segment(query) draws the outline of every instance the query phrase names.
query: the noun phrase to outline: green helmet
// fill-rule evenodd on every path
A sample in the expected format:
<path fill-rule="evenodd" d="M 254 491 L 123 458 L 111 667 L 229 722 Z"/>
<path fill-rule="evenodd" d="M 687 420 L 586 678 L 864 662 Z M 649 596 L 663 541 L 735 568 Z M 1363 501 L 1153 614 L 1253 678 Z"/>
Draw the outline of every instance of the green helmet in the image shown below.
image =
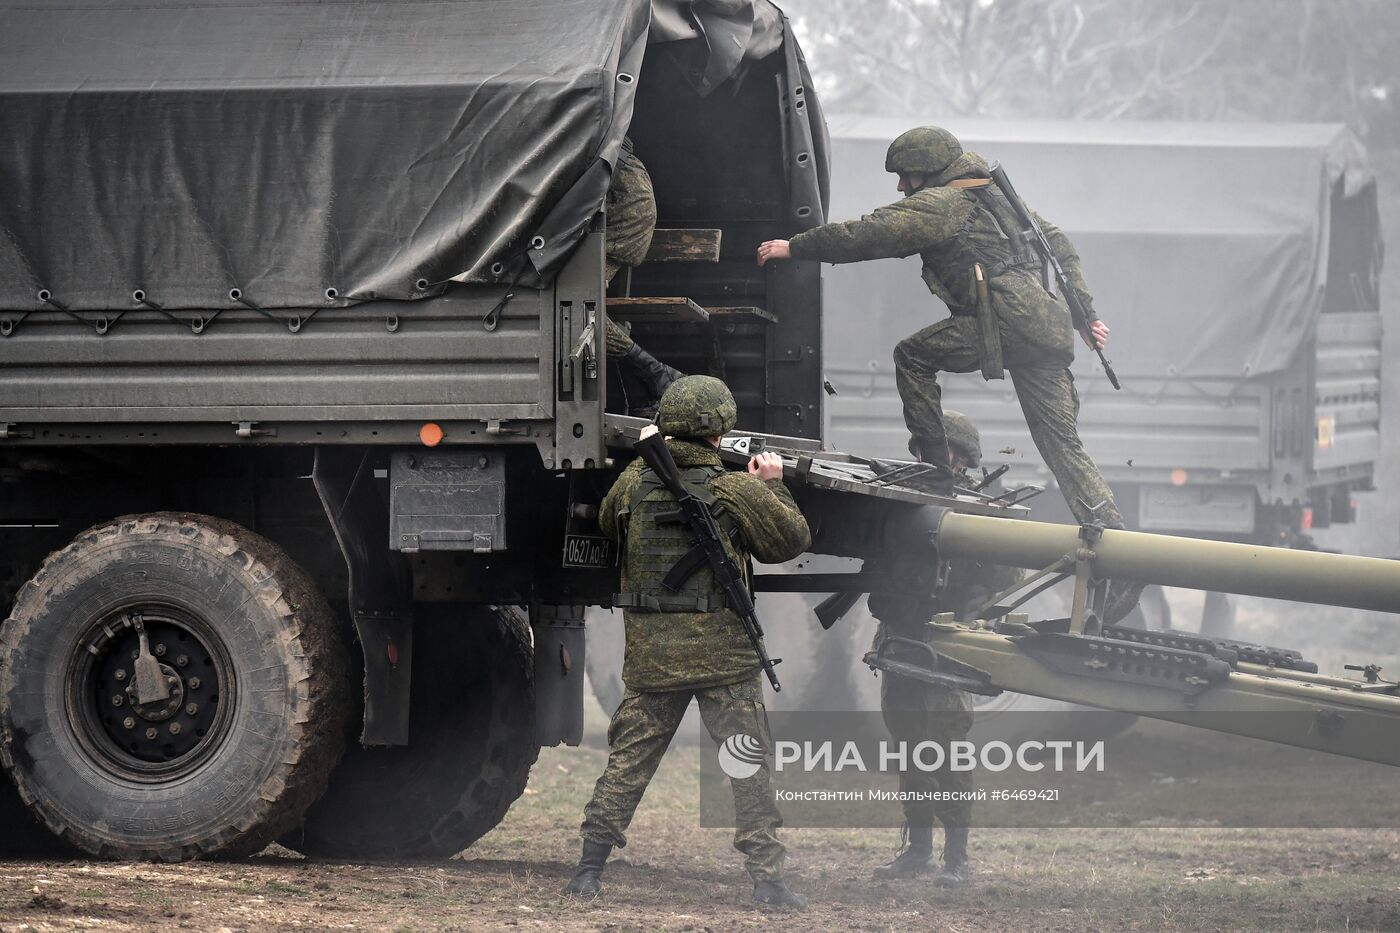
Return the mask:
<path fill-rule="evenodd" d="M 949 446 L 966 460 L 969 466 L 979 466 L 981 455 L 979 431 L 968 417 L 956 411 L 945 410 L 943 414 L 945 432 Z"/>
<path fill-rule="evenodd" d="M 902 174 L 916 174 L 935 175 L 944 171 L 964 153 L 961 144 L 949 131 L 939 127 L 928 126 L 911 129 L 902 134 L 892 142 L 887 152 L 885 167 L 887 172 Z"/>
<path fill-rule="evenodd" d="M 707 375 L 688 375 L 675 380 L 664 392 L 658 406 L 656 424 L 663 434 L 681 438 L 703 438 L 723 435 L 735 426 L 737 419 L 737 407 L 731 392 L 722 380 Z"/>

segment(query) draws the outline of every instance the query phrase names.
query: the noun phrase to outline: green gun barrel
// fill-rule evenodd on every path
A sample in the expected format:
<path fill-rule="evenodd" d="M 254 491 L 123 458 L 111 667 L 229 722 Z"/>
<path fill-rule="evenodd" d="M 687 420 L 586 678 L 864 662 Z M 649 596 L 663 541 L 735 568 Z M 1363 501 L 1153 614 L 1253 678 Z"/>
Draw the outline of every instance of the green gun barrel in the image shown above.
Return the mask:
<path fill-rule="evenodd" d="M 1118 578 L 1156 584 L 1387 612 L 1400 612 L 1400 561 L 1106 529 L 1095 547 L 1095 573 L 1102 578 Z M 939 557 L 978 560 L 1030 569 L 1044 568 L 1082 546 L 1077 526 L 948 512 L 940 520 L 937 536 Z"/>

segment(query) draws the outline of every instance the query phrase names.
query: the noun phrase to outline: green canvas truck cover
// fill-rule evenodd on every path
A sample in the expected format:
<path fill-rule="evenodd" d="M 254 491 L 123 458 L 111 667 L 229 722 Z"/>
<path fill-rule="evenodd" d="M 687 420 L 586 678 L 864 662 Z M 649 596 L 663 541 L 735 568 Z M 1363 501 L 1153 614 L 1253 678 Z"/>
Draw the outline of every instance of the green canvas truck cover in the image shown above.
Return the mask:
<path fill-rule="evenodd" d="M 431 0 L 328 0 L 312 3 L 265 0 L 63 0 L 51 3 L 0 1 L 0 309 L 52 309 L 36 297 L 44 289 L 59 306 L 78 311 L 130 307 L 135 289 L 166 308 L 231 308 L 230 289 L 261 308 L 325 306 L 331 288 L 337 301 L 422 298 L 452 282 L 539 281 L 558 267 L 602 202 L 630 115 L 652 13 L 646 0 Z"/>

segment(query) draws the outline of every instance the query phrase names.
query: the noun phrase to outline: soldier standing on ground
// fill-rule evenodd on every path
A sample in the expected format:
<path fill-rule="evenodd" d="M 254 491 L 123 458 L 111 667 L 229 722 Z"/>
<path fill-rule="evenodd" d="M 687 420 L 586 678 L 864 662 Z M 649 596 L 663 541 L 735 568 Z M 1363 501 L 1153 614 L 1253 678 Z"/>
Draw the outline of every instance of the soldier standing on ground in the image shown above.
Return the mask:
<path fill-rule="evenodd" d="M 656 201 L 650 176 L 641 160 L 634 154 L 630 138 L 625 138 L 607 197 L 605 245 L 606 280 L 609 284 L 623 267 L 635 267 L 643 262 L 650 248 L 657 217 Z M 635 343 L 627 329 L 608 318 L 606 330 L 607 356 L 627 366 L 649 393 L 651 406 L 658 401 L 666 389 L 682 373 L 661 362 Z"/>
<path fill-rule="evenodd" d="M 566 893 L 593 896 L 601 891 L 601 873 L 613 847 L 626 845 L 625 831 L 691 700 L 697 700 L 704 725 L 717 744 L 740 732 L 758 739 L 771 754 L 771 741 L 763 698 L 759 662 L 738 615 L 724 607 L 725 598 L 708 565 L 698 568 L 675 592 L 662 586 L 662 581 L 693 546 L 689 532 L 673 515 L 677 501 L 640 458 L 628 466 L 605 497 L 599 513 L 603 532 L 622 544 L 622 588 L 613 605 L 624 607 L 625 642 L 623 677 L 626 692 L 608 727 L 609 759 L 584 813 L 582 857 Z M 686 486 L 709 505 L 738 565 L 748 569 L 750 557 L 776 564 L 796 557 L 810 546 L 810 529 L 783 482 L 781 457 L 769 453 L 750 458 L 747 474 L 724 470 L 718 452 L 719 438 L 734 426 L 738 410 L 725 383 L 710 376 L 686 376 L 672 383 L 660 401 L 655 427 L 668 436 L 668 445 Z M 744 854 L 757 903 L 787 907 L 805 907 L 806 899 L 788 889 L 783 877 L 785 850 L 775 834 L 782 821 L 773 799 L 766 763 L 751 777 L 732 781 L 736 815 L 735 847 Z"/>
<path fill-rule="evenodd" d="M 894 352 L 895 371 L 913 454 L 927 464 L 947 464 L 949 452 L 936 373 L 983 371 L 988 378 L 999 378 L 1002 366 L 1009 370 L 1032 438 L 1077 520 L 1122 529 L 1123 521 L 1109 486 L 1085 450 L 1077 430 L 1079 400 L 1071 371 L 1074 328 L 1067 304 L 1046 287 L 1041 257 L 1017 235 L 1018 222 L 1005 197 L 991 184 L 987 162 L 975 153 L 965 152 L 952 133 L 937 127 L 920 127 L 902 134 L 889 146 L 885 170 L 897 174 L 904 198 L 855 221 L 822 225 L 785 240 L 768 240 L 758 247 L 758 264 L 785 257 L 841 263 L 921 254 L 924 282 L 948 307 L 952 315 L 900 341 Z M 1056 226 L 1036 217 L 1085 307 L 1093 305 L 1073 245 Z M 1114 586 L 1106 615 L 1115 621 L 1133 608 L 1140 586 Z M 991 305 L 983 319 L 996 322 L 996 335 L 981 335 L 978 314 L 983 300 Z M 1095 322 L 1091 336 L 1103 347 L 1110 332 L 1102 322 Z M 990 359 L 983 336 L 992 336 L 1001 346 Z M 952 492 L 953 476 L 945 472 L 941 492 Z M 986 285 L 979 290 L 978 269 Z"/>
<path fill-rule="evenodd" d="M 900 774 L 900 791 L 904 796 L 905 831 L 900 840 L 907 843 L 893 861 L 874 870 L 876 879 L 909 879 L 938 869 L 933 850 L 934 819 L 944 828 L 943 864 L 934 877 L 934 884 L 959 887 L 969 880 L 968 842 L 972 808 L 969 800 L 908 799 L 919 794 L 927 798 L 935 792 L 966 796 L 974 790 L 969 772 L 952 770 L 946 757 L 942 768 L 932 773 L 909 769 Z M 971 704 L 966 692 L 885 671 L 881 680 L 881 711 L 892 740 L 909 748 L 929 740 L 947 749 L 950 742 L 966 740 L 972 724 Z M 1020 579 L 1020 571 L 1013 568 L 967 561 L 954 561 L 935 605 L 924 604 L 874 595 L 870 597 L 871 610 L 880 620 L 872 650 L 878 651 L 889 635 L 918 639 L 933 611 L 953 611 L 959 619 Z M 945 411 L 944 420 L 953 471 L 959 474 L 981 463 L 980 435 L 973 423 L 959 412 Z M 927 575 L 927 568 L 909 568 L 918 577 Z"/>

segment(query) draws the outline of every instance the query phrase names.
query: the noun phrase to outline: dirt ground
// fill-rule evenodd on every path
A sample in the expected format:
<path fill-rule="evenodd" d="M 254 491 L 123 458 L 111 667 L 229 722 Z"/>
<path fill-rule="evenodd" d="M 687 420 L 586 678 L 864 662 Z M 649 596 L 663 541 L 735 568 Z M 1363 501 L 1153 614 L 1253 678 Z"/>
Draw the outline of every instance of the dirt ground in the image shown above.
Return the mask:
<path fill-rule="evenodd" d="M 501 825 L 460 857 L 444 862 L 362 864 L 310 862 L 279 848 L 240 862 L 167 865 L 64 861 L 0 861 L 0 930 L 251 930 L 338 929 L 406 931 L 531 929 L 577 931 L 788 929 L 1001 931 L 1006 930 L 1400 930 L 1400 830 L 1166 828 L 987 830 L 974 834 L 975 883 L 964 891 L 940 891 L 921 881 L 874 883 L 869 869 L 893 856 L 897 833 L 890 830 L 788 830 L 794 886 L 811 896 L 812 906 L 799 915 L 759 911 L 749 903 L 750 888 L 725 830 L 699 828 L 695 749 L 675 748 L 664 764 L 630 831 L 631 844 L 608 866 L 604 897 L 585 903 L 560 895 L 577 853 L 577 827 L 583 804 L 605 759 L 601 749 L 546 749 L 524 794 Z M 1212 737 L 1223 756 L 1233 740 Z"/>
<path fill-rule="evenodd" d="M 700 827 L 696 747 L 674 747 L 658 773 L 628 834 L 632 843 L 609 862 L 603 898 L 581 902 L 560 894 L 578 854 L 577 830 L 583 806 L 604 763 L 602 711 L 590 703 L 588 748 L 544 750 L 526 791 L 500 826 L 459 857 L 445 862 L 314 863 L 277 846 L 250 860 L 174 865 L 0 860 L 0 930 L 382 930 L 716 931 L 733 929 L 1006 931 L 1313 930 L 1400 931 L 1400 829 L 1227 829 L 1180 825 L 1188 798 L 1165 793 L 1162 772 L 1212 776 L 1214 792 L 1247 822 L 1271 825 L 1326 823 L 1330 813 L 1365 813 L 1360 825 L 1400 826 L 1400 799 L 1389 794 L 1385 777 L 1363 781 L 1337 759 L 1320 756 L 1313 772 L 1270 768 L 1276 749 L 1206 732 L 1141 721 L 1127 737 L 1141 780 L 1127 809 L 1141 816 L 1158 800 L 1161 814 L 1118 829 L 986 829 L 973 832 L 974 883 L 965 890 L 939 891 L 924 881 L 872 882 L 869 871 L 895 855 L 898 830 L 786 829 L 793 885 L 813 900 L 805 913 L 776 913 L 757 910 L 728 830 Z M 1390 628 L 1322 610 L 1290 615 L 1248 603 L 1240 614 L 1241 636 L 1316 650 L 1327 671 L 1357 660 L 1384 660 L 1392 671 L 1399 651 Z"/>

